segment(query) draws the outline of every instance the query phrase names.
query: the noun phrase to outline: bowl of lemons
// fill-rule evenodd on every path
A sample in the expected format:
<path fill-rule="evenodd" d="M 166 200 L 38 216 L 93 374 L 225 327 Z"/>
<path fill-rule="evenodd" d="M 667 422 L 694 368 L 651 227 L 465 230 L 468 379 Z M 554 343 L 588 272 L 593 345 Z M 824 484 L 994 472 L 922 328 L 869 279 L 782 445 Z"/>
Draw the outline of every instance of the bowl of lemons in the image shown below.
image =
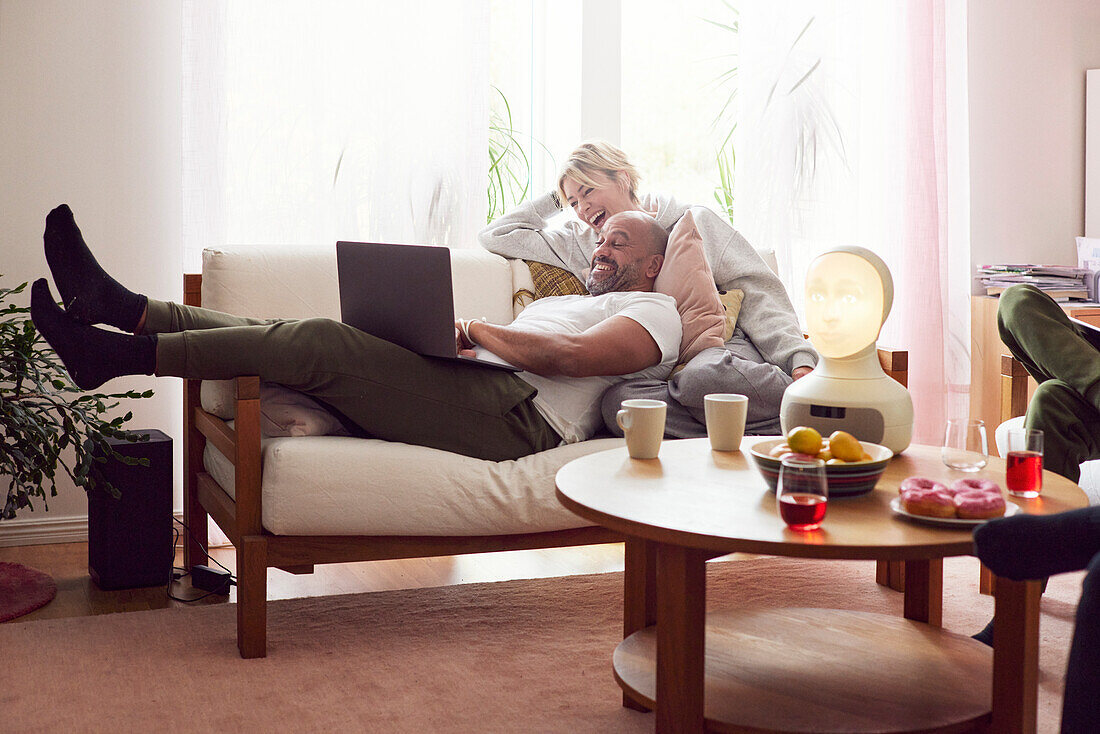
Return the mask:
<path fill-rule="evenodd" d="M 827 438 L 811 427 L 799 426 L 788 432 L 786 436 L 757 442 L 748 452 L 771 491 L 776 489 L 782 457 L 793 455 L 803 458 L 818 458 L 824 461 L 830 497 L 840 497 L 861 495 L 872 491 L 893 455 L 891 449 L 878 444 L 860 441 L 845 431 L 836 431 Z"/>

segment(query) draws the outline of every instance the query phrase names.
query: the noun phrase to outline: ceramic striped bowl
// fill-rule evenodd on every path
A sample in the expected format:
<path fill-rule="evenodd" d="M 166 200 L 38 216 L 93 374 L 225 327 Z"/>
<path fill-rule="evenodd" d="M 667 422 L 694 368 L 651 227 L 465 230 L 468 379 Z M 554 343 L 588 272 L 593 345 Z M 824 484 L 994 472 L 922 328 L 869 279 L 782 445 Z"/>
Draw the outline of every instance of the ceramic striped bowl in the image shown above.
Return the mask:
<path fill-rule="evenodd" d="M 855 496 L 871 492 L 894 454 L 889 448 L 873 443 L 860 441 L 865 451 L 872 456 L 872 460 L 857 463 L 826 465 L 826 474 L 830 496 L 835 497 Z M 780 459 L 768 455 L 769 451 L 786 439 L 780 438 L 759 441 L 749 451 L 751 458 L 767 484 L 770 490 L 775 491 L 777 485 L 780 466 Z"/>

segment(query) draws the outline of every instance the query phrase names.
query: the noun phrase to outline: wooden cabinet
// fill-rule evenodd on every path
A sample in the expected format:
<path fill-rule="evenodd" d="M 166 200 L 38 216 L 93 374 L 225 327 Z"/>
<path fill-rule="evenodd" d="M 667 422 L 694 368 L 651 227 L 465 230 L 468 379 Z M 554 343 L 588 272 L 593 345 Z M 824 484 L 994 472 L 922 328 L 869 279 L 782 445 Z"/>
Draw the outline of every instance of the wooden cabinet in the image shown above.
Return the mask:
<path fill-rule="evenodd" d="M 993 432 L 1001 420 L 1001 355 L 1009 353 L 999 336 L 996 319 L 998 298 L 986 296 L 973 296 L 971 300 L 972 321 L 970 411 L 972 417 L 982 419 L 986 423 L 991 452 L 995 452 Z M 1072 303 L 1066 303 L 1061 306 L 1072 317 L 1100 326 L 1100 307 L 1076 305 Z M 1036 386 L 1034 380 L 1028 377 L 1028 401 Z"/>

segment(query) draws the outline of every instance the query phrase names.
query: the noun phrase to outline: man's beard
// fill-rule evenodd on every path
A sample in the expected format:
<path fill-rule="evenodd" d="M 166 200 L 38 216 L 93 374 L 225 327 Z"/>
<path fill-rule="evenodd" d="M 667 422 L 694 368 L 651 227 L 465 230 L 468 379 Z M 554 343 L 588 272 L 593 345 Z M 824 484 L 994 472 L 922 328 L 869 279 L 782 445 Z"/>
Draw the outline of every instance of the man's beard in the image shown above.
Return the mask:
<path fill-rule="evenodd" d="M 610 275 L 596 282 L 590 273 L 586 283 L 586 287 L 590 295 L 594 296 L 616 291 L 623 291 L 631 289 L 636 283 L 638 279 L 638 263 L 630 263 L 622 266 L 618 266 Z M 611 264 L 615 264 L 608 260 L 601 260 L 596 263 Z"/>

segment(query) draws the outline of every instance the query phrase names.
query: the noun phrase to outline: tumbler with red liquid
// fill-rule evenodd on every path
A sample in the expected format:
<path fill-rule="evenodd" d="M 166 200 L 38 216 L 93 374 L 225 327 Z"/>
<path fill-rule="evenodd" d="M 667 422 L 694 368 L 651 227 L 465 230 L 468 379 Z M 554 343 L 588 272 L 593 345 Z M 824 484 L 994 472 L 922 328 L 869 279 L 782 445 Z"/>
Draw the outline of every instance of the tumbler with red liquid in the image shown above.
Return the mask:
<path fill-rule="evenodd" d="M 777 502 L 779 514 L 783 520 L 792 530 L 803 531 L 814 530 L 819 528 L 827 510 L 828 492 L 825 464 L 822 460 L 815 458 L 801 458 L 789 456 L 781 460 L 777 489 Z"/>
<path fill-rule="evenodd" d="M 1008 436 L 1008 451 L 1006 457 L 1006 488 L 1011 495 L 1032 499 L 1040 494 L 1042 486 L 1043 450 L 1043 433 L 1040 429 L 1010 429 Z"/>

